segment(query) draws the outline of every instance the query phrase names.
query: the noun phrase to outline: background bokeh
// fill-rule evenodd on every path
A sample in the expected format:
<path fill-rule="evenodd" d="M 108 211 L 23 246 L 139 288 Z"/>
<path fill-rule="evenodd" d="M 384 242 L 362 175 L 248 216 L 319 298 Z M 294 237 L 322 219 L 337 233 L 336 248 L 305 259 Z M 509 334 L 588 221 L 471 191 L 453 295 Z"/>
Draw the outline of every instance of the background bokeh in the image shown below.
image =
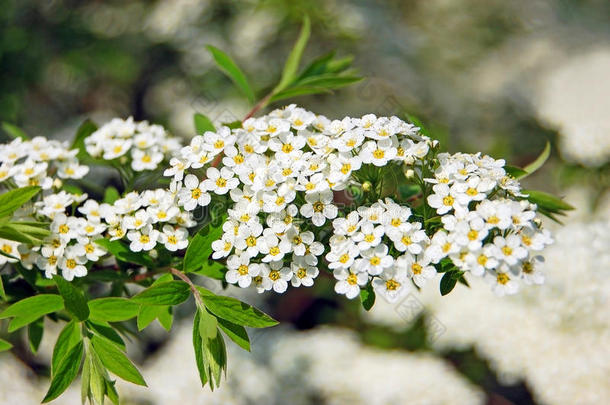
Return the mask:
<path fill-rule="evenodd" d="M 332 94 L 297 98 L 294 102 L 331 118 L 368 113 L 417 116 L 450 151 L 481 152 L 505 158 L 513 165 L 525 165 L 536 157 L 549 139 L 554 149 L 545 167 L 525 181 L 526 186 L 558 193 L 578 208 L 561 228 L 552 224 L 558 243 L 547 252 L 548 284 L 510 298 L 495 299 L 484 286 L 461 287 L 441 300 L 435 285 L 394 306 L 380 302 L 370 314 L 363 314 L 356 303 L 338 299 L 320 283 L 313 291 L 296 290 L 281 297 L 250 297 L 283 321 L 283 326 L 256 337 L 252 354 L 230 352 L 228 384 L 215 394 L 199 388 L 189 343 L 188 320 L 169 335 L 154 329 L 132 345 L 152 389 L 145 391 L 123 384 L 119 388 L 128 402 L 146 404 L 203 403 L 272 403 L 384 404 L 388 403 L 601 404 L 610 402 L 610 312 L 609 206 L 610 162 L 610 3 L 606 0 L 356 0 L 301 0 L 231 1 L 197 0 L 133 1 L 4 0 L 0 9 L 0 120 L 17 124 L 33 135 L 69 139 L 80 122 L 89 117 L 100 123 L 116 115 L 163 124 L 173 133 L 187 138 L 194 135 L 192 114 L 197 111 L 224 123 L 242 118 L 251 108 L 227 78 L 216 69 L 204 46 L 211 43 L 231 55 L 247 74 L 260 97 L 278 81 L 283 63 L 299 31 L 304 13 L 312 18 L 312 37 L 303 57 L 306 61 L 334 49 L 340 56 L 351 55 L 364 80 Z M 45 351 L 36 359 L 23 350 L 18 359 L 0 356 L 0 403 L 38 403 L 46 385 Z M 79 393 L 75 390 L 56 403 L 77 403 Z"/>

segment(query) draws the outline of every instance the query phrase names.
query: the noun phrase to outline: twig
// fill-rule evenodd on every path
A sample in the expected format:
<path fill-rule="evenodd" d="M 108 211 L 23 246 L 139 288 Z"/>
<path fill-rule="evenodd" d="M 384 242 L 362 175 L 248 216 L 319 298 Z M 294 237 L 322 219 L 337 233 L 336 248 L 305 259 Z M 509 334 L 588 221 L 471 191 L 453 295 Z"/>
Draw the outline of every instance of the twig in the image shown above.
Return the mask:
<path fill-rule="evenodd" d="M 198 307 L 203 307 L 203 303 L 199 292 L 196 285 L 192 283 L 192 281 L 182 272 L 175 268 L 170 268 L 169 271 L 174 275 L 178 277 L 189 285 L 190 289 L 193 294 Z"/>

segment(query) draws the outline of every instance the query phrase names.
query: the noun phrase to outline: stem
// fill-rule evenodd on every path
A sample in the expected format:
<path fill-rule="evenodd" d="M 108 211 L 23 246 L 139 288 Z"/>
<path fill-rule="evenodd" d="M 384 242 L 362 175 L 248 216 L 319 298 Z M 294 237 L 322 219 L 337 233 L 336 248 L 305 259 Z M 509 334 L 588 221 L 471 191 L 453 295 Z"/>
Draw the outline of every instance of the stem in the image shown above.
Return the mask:
<path fill-rule="evenodd" d="M 180 271 L 175 268 L 170 268 L 169 270 L 171 274 L 175 275 L 188 284 L 194 297 L 198 307 L 203 307 L 203 303 L 199 292 L 196 285 L 192 283 L 192 282 L 184 273 Z"/>
<path fill-rule="evenodd" d="M 255 114 L 261 109 L 265 107 L 269 102 L 273 94 L 273 92 L 271 92 L 258 102 L 252 109 L 245 117 L 242 121 L 242 122 L 253 116 Z"/>

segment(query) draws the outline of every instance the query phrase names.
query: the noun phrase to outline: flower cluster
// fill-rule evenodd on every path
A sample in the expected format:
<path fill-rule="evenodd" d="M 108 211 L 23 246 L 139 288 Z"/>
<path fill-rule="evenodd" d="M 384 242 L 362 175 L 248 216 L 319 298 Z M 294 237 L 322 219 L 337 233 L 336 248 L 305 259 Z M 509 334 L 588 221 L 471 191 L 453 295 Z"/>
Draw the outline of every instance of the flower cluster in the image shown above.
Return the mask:
<path fill-rule="evenodd" d="M 549 231 L 540 229 L 536 220 L 536 206 L 525 200 L 517 201 L 508 197 L 521 197 L 519 182 L 505 173 L 503 160 L 495 160 L 487 156 L 473 155 L 459 153 L 454 155 L 442 154 L 438 155 L 439 165 L 432 178 L 425 178 L 426 182 L 433 184 L 433 193 L 426 200 L 441 218 L 443 229 L 437 231 L 432 238 L 428 258 L 435 264 L 447 256 L 455 266 L 476 276 L 484 276 L 489 279 L 497 295 L 511 294 L 517 292 L 519 286 L 517 279 L 521 279 L 527 284 L 543 282 L 544 276 L 535 268 L 542 258 L 538 253 L 552 242 Z M 492 199 L 503 192 L 505 197 Z"/>
<path fill-rule="evenodd" d="M 331 271 L 337 281 L 335 290 L 351 299 L 370 286 L 390 301 L 399 298 L 411 281 L 419 287 L 442 271 L 467 272 L 493 280 L 497 294 L 516 292 L 519 278 L 530 284 L 543 282 L 535 266 L 541 258 L 536 254 L 552 241 L 548 233 L 540 229 L 535 206 L 527 201 L 516 180 L 505 173 L 504 161 L 478 155 L 438 153 L 438 143 L 419 133 L 419 128 L 394 117 L 377 117 L 371 114 L 358 118 L 329 119 L 292 105 L 258 118 L 247 118 L 238 129 L 225 127 L 196 136 L 184 147 L 161 127 L 143 122 L 115 119 L 84 139 L 85 151 L 95 158 L 105 160 L 130 177 L 130 185 L 139 172 L 162 168 L 170 187 L 129 192 L 112 202 L 104 203 L 62 190 L 61 178 L 79 179 L 89 170 L 76 160 L 77 150 L 69 150 L 66 145 L 40 138 L 29 141 L 16 140 L 0 148 L 0 180 L 12 187 L 39 183 L 44 190 L 42 199 L 19 215 L 51 222 L 51 236 L 35 247 L 6 241 L 5 252 L 18 250 L 25 267 L 39 266 L 49 278 L 60 269 L 66 280 L 86 275 L 89 265 L 105 255 L 104 243 L 95 243 L 96 239 L 121 240 L 133 252 L 145 252 L 154 259 L 160 246 L 171 253 L 188 247 L 191 228 L 203 223 L 195 221 L 193 215 L 214 202 L 224 207 L 221 239 L 211 241 L 211 259 L 226 263 L 225 280 L 240 287 L 282 293 L 291 285 L 311 287 L 322 269 Z M 419 188 L 405 203 L 396 188 L 400 183 Z"/>
<path fill-rule="evenodd" d="M 108 160 L 118 159 L 121 164 L 129 162 L 132 170 L 138 172 L 149 170 L 155 170 L 163 160 L 167 160 L 181 146 L 178 138 L 170 137 L 162 126 L 152 125 L 145 121 L 135 122 L 131 117 L 126 120 L 116 118 L 104 125 L 85 139 L 86 152 L 93 157 Z"/>

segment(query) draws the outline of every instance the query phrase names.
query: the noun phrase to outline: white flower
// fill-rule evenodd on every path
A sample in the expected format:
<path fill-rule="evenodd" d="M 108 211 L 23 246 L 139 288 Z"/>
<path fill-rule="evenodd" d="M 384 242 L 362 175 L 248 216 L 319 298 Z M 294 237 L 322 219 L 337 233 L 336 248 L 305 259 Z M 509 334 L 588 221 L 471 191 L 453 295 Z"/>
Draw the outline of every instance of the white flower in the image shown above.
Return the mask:
<path fill-rule="evenodd" d="M 542 256 L 535 256 L 530 259 L 523 261 L 520 265 L 520 271 L 521 277 L 525 283 L 529 285 L 534 284 L 543 284 L 545 279 L 544 273 L 537 267 L 545 260 Z"/>
<path fill-rule="evenodd" d="M 363 222 L 360 227 L 360 231 L 354 234 L 352 238 L 354 242 L 358 242 L 358 248 L 363 251 L 376 246 L 381 242 L 381 238 L 385 235 L 384 226 L 380 225 L 375 226 L 375 224 L 368 222 Z"/>
<path fill-rule="evenodd" d="M 275 152 L 280 157 L 284 155 L 292 157 L 296 157 L 304 146 L 306 142 L 305 138 L 300 136 L 296 136 L 291 132 L 285 132 L 276 137 L 272 138 L 269 142 L 269 149 Z"/>
<path fill-rule="evenodd" d="M 58 169 L 57 173 L 58 177 L 63 178 L 80 179 L 84 177 L 89 171 L 89 166 L 80 165 L 77 160 L 69 160 L 58 165 Z"/>
<path fill-rule="evenodd" d="M 458 197 L 460 194 L 460 189 L 454 184 L 451 188 L 446 184 L 440 183 L 433 186 L 434 194 L 428 195 L 427 201 L 430 206 L 431 207 L 436 209 L 437 214 L 443 215 L 454 209 L 457 211 L 463 211 L 464 207 L 460 203 Z"/>
<path fill-rule="evenodd" d="M 424 254 L 427 260 L 433 263 L 438 263 L 442 259 L 450 254 L 455 253 L 459 251 L 459 246 L 455 243 L 453 235 L 448 234 L 442 230 L 438 230 L 432 238 L 429 246 L 425 249 Z"/>
<path fill-rule="evenodd" d="M 149 150 L 133 149 L 131 154 L 132 158 L 131 166 L 134 171 L 155 170 L 164 157 L 163 153 L 153 150 Z"/>
<path fill-rule="evenodd" d="M 83 277 L 87 274 L 87 270 L 84 264 L 86 263 L 86 259 L 78 254 L 80 250 L 74 247 L 69 247 L 64 251 L 64 255 L 60 258 L 58 267 L 62 270 L 62 275 L 66 280 L 71 281 L 76 277 Z"/>
<path fill-rule="evenodd" d="M 55 216 L 50 227 L 51 232 L 58 235 L 61 240 L 66 242 L 72 239 L 76 239 L 80 233 L 81 230 L 86 221 L 82 218 L 72 217 L 73 216 L 67 217 L 64 213 L 60 213 Z"/>
<path fill-rule="evenodd" d="M 132 140 L 128 139 L 112 139 L 114 140 L 109 140 L 103 145 L 104 151 L 103 155 L 103 159 L 108 160 L 112 160 L 117 158 L 126 154 L 129 149 L 130 149 L 132 144 Z"/>
<path fill-rule="evenodd" d="M 360 255 L 360 251 L 356 245 L 350 242 L 340 246 L 331 248 L 330 252 L 325 256 L 327 261 L 329 262 L 329 269 L 343 268 L 347 268 L 351 266 L 354 262 L 356 258 Z"/>
<path fill-rule="evenodd" d="M 527 251 L 521 244 L 520 238 L 516 235 L 512 234 L 505 238 L 501 236 L 496 236 L 493 241 L 495 246 L 494 255 L 498 260 L 502 260 L 509 265 L 515 265 L 519 261 L 527 257 Z"/>
<path fill-rule="evenodd" d="M 288 267 L 283 267 L 283 261 L 276 261 L 269 263 L 269 269 L 268 273 L 263 276 L 266 277 L 271 281 L 272 285 L 272 289 L 277 293 L 281 293 L 285 292 L 288 286 L 288 281 L 290 281 L 292 277 L 292 270 Z"/>
<path fill-rule="evenodd" d="M 252 278 L 258 276 L 261 269 L 259 265 L 255 263 L 250 263 L 250 256 L 245 253 L 230 255 L 227 261 L 227 268 L 229 269 L 225 275 L 225 278 L 228 283 L 235 284 L 237 283 L 241 288 L 248 288 L 252 282 Z"/>
<path fill-rule="evenodd" d="M 297 257 L 293 259 L 291 264 L 292 274 L 291 283 L 293 287 L 298 287 L 302 285 L 306 287 L 310 287 L 314 284 L 314 279 L 318 276 L 319 272 L 318 268 L 314 266 L 308 264 L 302 257 Z"/>
<path fill-rule="evenodd" d="M 333 276 L 338 280 L 334 287 L 336 293 L 346 295 L 347 299 L 352 299 L 358 296 L 360 292 L 360 286 L 364 286 L 368 281 L 368 275 L 364 272 L 354 272 L 350 269 L 338 268 L 333 271 Z"/>
<path fill-rule="evenodd" d="M 473 251 L 471 255 L 470 254 L 466 260 L 467 266 L 471 273 L 476 276 L 483 276 L 487 270 L 493 269 L 497 267 L 499 263 L 494 254 L 494 244 L 487 244 L 477 251 Z"/>
<path fill-rule="evenodd" d="M 360 217 L 357 211 L 352 211 L 344 218 L 337 218 L 333 220 L 333 224 L 334 234 L 339 235 L 351 236 L 355 234 L 359 230 L 360 226 Z"/>
<path fill-rule="evenodd" d="M 79 237 L 77 245 L 72 245 L 77 255 L 85 258 L 89 261 L 95 262 L 99 260 L 99 258 L 107 252 L 96 243 L 93 238 L 87 237 Z"/>
<path fill-rule="evenodd" d="M 184 178 L 184 186 L 178 193 L 178 204 L 184 207 L 185 210 L 190 211 L 194 210 L 198 206 L 206 206 L 211 202 L 211 197 L 209 193 L 205 192 L 206 188 L 205 181 L 200 182 L 195 175 L 189 174 Z"/>
<path fill-rule="evenodd" d="M 360 152 L 360 156 L 363 163 L 372 164 L 376 166 L 385 166 L 388 162 L 396 157 L 397 153 L 397 148 L 395 144 L 395 138 L 387 138 L 377 141 L 369 141 L 364 144 Z"/>
<path fill-rule="evenodd" d="M 515 278 L 506 268 L 501 270 L 491 271 L 487 271 L 485 278 L 491 285 L 494 293 L 499 296 L 510 295 L 517 293 L 519 289 L 519 285 Z"/>
<path fill-rule="evenodd" d="M 162 233 L 160 233 L 159 238 L 164 245 L 166 249 L 173 252 L 174 251 L 184 249 L 188 246 L 188 232 L 185 228 L 179 227 L 174 227 L 170 225 L 164 225 L 162 229 Z"/>
<path fill-rule="evenodd" d="M 235 235 L 234 244 L 237 249 L 248 252 L 247 253 L 250 257 L 254 257 L 264 249 L 265 241 L 261 235 L 263 231 L 262 225 L 258 223 L 252 223 L 249 225 L 242 225 Z"/>
<path fill-rule="evenodd" d="M 434 278 L 437 273 L 434 266 L 430 265 L 430 262 L 423 254 L 418 257 L 410 254 L 406 254 L 396 259 L 396 267 L 406 269 L 408 276 L 412 278 L 415 284 L 419 287 L 423 287 L 428 280 Z"/>
<path fill-rule="evenodd" d="M 234 236 L 230 234 L 224 233 L 221 239 L 212 242 L 211 246 L 213 250 L 212 259 L 217 260 L 226 257 L 232 252 L 233 246 Z"/>
<path fill-rule="evenodd" d="M 314 236 L 313 232 L 309 231 L 301 232 L 297 227 L 290 227 L 286 233 L 285 237 L 287 241 L 291 244 L 291 249 L 293 253 L 297 256 L 305 256 L 307 248 L 314 240 Z"/>
<path fill-rule="evenodd" d="M 17 242 L 4 239 L 0 239 L 0 249 L 4 254 L 0 254 L 0 267 L 7 263 L 14 263 L 18 261 L 20 257 L 18 250 L 19 243 Z M 7 257 L 11 255 L 13 257 Z"/>
<path fill-rule="evenodd" d="M 206 172 L 207 179 L 202 183 L 206 190 L 211 191 L 215 193 L 220 195 L 225 194 L 230 190 L 236 188 L 239 184 L 239 180 L 234 177 L 234 172 L 224 166 L 220 171 L 214 167 L 209 167 Z"/>
<path fill-rule="evenodd" d="M 262 260 L 264 262 L 279 261 L 283 259 L 285 254 L 289 253 L 291 249 L 291 243 L 286 240 L 278 238 L 274 232 L 268 228 L 264 230 L 263 235 L 264 242 L 260 248 L 260 253 L 265 255 Z"/>
<path fill-rule="evenodd" d="M 398 264 L 392 267 L 386 268 L 378 277 L 374 277 L 372 281 L 372 285 L 376 293 L 391 303 L 397 302 L 399 298 L 403 296 L 408 289 L 407 283 L 408 279 L 406 269 L 403 267 L 399 267 Z"/>
<path fill-rule="evenodd" d="M 355 261 L 354 266 L 358 271 L 367 272 L 371 275 L 379 275 L 385 269 L 391 267 L 394 262 L 394 260 L 392 256 L 388 254 L 388 248 L 384 243 L 361 252 L 362 258 Z"/>
<path fill-rule="evenodd" d="M 170 160 L 170 167 L 164 170 L 163 175 L 167 177 L 173 177 L 173 181 L 181 181 L 184 176 L 184 171 L 190 167 L 191 163 L 187 158 L 173 157 Z"/>
<path fill-rule="evenodd" d="M 423 251 L 424 245 L 428 243 L 429 239 L 425 231 L 421 229 L 421 223 L 417 222 L 413 223 L 408 223 L 400 230 L 394 230 L 388 235 L 394 244 L 394 246 L 399 252 L 403 252 L 407 251 L 413 254 L 419 254 Z"/>
<path fill-rule="evenodd" d="M 159 238 L 159 231 L 152 228 L 152 225 L 148 224 L 139 230 L 134 230 L 127 233 L 127 237 L 131 242 L 129 247 L 131 251 L 136 252 L 144 251 L 148 251 L 154 248 Z"/>
<path fill-rule="evenodd" d="M 327 191 L 314 193 L 305 195 L 306 204 L 301 206 L 300 213 L 306 218 L 311 218 L 313 224 L 318 227 L 324 225 L 327 219 L 332 219 L 337 216 L 338 210 L 336 206 L 332 204 L 333 196 L 332 191 L 328 190 Z"/>

